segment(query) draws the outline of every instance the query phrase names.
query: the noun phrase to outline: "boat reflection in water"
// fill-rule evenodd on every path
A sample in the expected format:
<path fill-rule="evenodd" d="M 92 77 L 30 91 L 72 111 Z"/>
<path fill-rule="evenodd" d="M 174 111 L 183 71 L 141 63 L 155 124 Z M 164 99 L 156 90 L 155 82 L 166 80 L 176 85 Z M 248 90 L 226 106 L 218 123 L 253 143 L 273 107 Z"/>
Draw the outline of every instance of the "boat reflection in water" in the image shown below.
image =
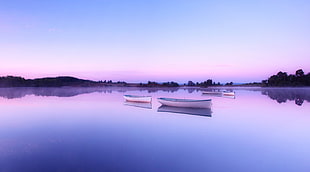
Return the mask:
<path fill-rule="evenodd" d="M 212 112 L 210 108 L 192 108 L 180 107 L 176 107 L 163 105 L 159 107 L 157 111 L 160 112 L 165 112 L 176 113 L 185 114 L 196 115 L 208 117 L 211 117 Z"/>
<path fill-rule="evenodd" d="M 131 106 L 141 108 L 152 109 L 152 104 L 150 103 L 134 102 L 126 101 L 125 100 L 124 105 L 129 106 Z"/>

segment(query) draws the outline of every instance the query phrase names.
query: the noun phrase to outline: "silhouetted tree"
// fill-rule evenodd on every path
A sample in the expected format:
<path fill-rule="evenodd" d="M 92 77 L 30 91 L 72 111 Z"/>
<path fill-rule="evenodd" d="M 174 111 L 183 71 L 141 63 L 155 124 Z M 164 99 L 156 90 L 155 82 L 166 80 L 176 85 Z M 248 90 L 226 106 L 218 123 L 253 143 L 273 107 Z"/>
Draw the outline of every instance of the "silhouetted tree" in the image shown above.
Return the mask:
<path fill-rule="evenodd" d="M 195 86 L 195 83 L 192 81 L 188 81 L 187 85 L 190 86 Z"/>
<path fill-rule="evenodd" d="M 168 87 L 177 87 L 180 85 L 178 83 L 174 82 L 166 82 L 162 84 L 163 86 Z"/>
<path fill-rule="evenodd" d="M 207 82 L 207 86 L 212 86 L 212 79 L 208 79 Z"/>
<path fill-rule="evenodd" d="M 302 69 L 300 69 L 295 72 L 296 77 L 303 77 L 304 75 L 304 73 Z"/>
<path fill-rule="evenodd" d="M 224 84 L 228 86 L 234 85 L 233 84 L 233 82 L 229 82 L 229 83 Z"/>
<path fill-rule="evenodd" d="M 289 75 L 288 76 L 286 72 L 278 72 L 277 75 L 273 75 L 270 77 L 269 77 L 267 81 L 265 80 L 261 81 L 263 82 L 263 86 L 273 86 L 277 87 L 290 86 L 310 86 L 310 78 L 308 75 L 310 74 L 305 75 L 302 69 L 300 69 L 295 72 L 295 75 L 291 74 Z"/>

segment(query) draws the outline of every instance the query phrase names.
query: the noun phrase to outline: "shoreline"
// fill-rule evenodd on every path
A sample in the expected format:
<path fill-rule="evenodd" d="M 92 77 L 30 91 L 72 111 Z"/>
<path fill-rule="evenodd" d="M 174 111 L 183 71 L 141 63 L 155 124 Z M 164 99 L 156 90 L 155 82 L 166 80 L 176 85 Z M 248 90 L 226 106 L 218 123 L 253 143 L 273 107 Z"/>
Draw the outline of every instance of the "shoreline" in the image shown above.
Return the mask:
<path fill-rule="evenodd" d="M 122 85 L 115 84 L 105 85 L 98 85 L 82 86 L 78 85 L 52 86 L 21 86 L 1 87 L 0 85 L 0 89 L 11 88 L 31 88 L 35 89 L 36 88 L 40 89 L 45 88 L 86 88 L 84 89 L 91 88 L 99 88 L 97 89 L 104 88 L 137 88 L 146 90 L 150 90 L 155 89 L 155 90 L 180 89 L 196 89 L 200 90 L 213 89 L 252 89 L 250 88 L 257 89 L 300 89 L 304 88 L 306 89 L 310 88 L 310 86 L 302 86 L 294 87 L 290 86 L 286 87 L 273 87 L 253 86 L 245 86 L 241 85 L 231 86 L 224 86 L 226 85 L 220 86 L 201 87 L 193 86 L 179 86 L 175 87 L 159 86 L 138 86 L 135 84 L 131 85 L 129 82 L 126 86 Z"/>
<path fill-rule="evenodd" d="M 257 82 L 233 85 L 233 83 L 228 84 L 219 84 L 221 83 L 216 84 L 210 79 L 207 81 L 190 85 L 190 80 L 188 84 L 184 84 L 186 83 L 180 84 L 174 81 L 166 82 L 162 82 L 160 83 L 152 81 L 148 81 L 147 83 L 128 83 L 124 81 L 120 81 L 114 82 L 111 80 L 99 81 L 95 81 L 77 78 L 69 76 L 47 77 L 44 78 L 28 79 L 18 76 L 8 76 L 4 77 L 0 77 L 0 88 L 7 88 L 30 87 L 88 87 L 128 87 L 151 88 L 201 88 L 199 89 L 213 88 L 258 88 L 256 87 L 263 88 L 299 88 L 310 87 L 310 86 L 306 85 L 298 85 L 294 86 L 290 85 L 286 86 L 284 85 L 278 86 L 271 85 L 267 85 L 263 83 L 257 83 Z"/>

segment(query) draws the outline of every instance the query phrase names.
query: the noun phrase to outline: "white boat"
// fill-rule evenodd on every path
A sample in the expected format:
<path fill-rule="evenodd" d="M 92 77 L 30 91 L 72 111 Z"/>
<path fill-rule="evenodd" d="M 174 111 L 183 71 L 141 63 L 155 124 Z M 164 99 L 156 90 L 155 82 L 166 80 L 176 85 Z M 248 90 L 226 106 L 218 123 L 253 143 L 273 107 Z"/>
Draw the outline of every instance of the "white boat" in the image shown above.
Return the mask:
<path fill-rule="evenodd" d="M 235 92 L 229 91 L 225 91 L 221 94 L 224 96 L 235 96 Z"/>
<path fill-rule="evenodd" d="M 124 97 L 126 101 L 135 102 L 139 102 L 150 103 L 152 101 L 152 97 L 150 96 L 143 96 L 129 95 L 125 95 L 122 97 Z"/>
<path fill-rule="evenodd" d="M 202 94 L 206 94 L 220 96 L 235 96 L 235 92 L 229 91 L 206 91 L 202 92 Z"/>
<path fill-rule="evenodd" d="M 202 94 L 208 94 L 213 95 L 217 95 L 221 96 L 222 94 L 222 92 L 218 91 L 203 91 Z"/>
<path fill-rule="evenodd" d="M 181 114 L 198 115 L 200 116 L 211 117 L 212 112 L 210 108 L 191 108 L 183 107 L 179 107 L 167 106 L 163 105 L 159 107 L 157 111 L 160 112 L 178 113 Z"/>
<path fill-rule="evenodd" d="M 192 99 L 184 99 L 166 98 L 158 98 L 158 101 L 163 105 L 177 107 L 197 108 L 211 108 L 211 99 L 198 100 Z"/>

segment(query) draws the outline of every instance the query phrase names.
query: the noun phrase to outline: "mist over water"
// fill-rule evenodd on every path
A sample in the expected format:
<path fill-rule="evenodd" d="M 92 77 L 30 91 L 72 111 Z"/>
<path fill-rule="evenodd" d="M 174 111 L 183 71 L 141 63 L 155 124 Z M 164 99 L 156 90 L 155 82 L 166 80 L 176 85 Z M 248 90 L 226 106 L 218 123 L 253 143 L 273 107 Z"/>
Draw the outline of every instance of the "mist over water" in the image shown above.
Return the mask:
<path fill-rule="evenodd" d="M 310 149 L 310 114 L 310 88 L 304 88 L 197 88 L 151 89 L 137 88 L 79 88 L 65 87 L 63 88 L 0 88 L 0 171 L 303 171 L 310 171 Z M 208 110 L 200 110 L 164 108 L 156 101 L 158 97 L 205 99 L 212 99 L 212 108 Z M 152 104 L 129 104 L 123 100 L 123 94 L 150 95 L 153 99 Z M 206 95 L 201 94 L 205 90 L 211 91 L 226 90 L 235 91 L 236 97 L 226 97 Z"/>

